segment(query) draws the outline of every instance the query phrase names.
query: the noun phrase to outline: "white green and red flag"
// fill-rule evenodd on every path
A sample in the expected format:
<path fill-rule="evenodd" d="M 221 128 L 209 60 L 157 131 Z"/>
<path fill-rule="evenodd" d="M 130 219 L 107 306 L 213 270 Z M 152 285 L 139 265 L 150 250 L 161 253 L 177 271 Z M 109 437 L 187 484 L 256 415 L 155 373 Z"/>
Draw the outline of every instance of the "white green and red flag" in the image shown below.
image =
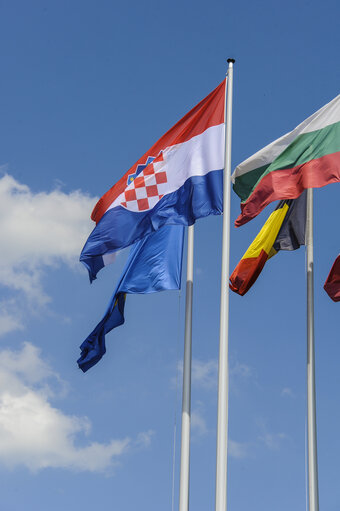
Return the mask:
<path fill-rule="evenodd" d="M 233 188 L 241 199 L 241 213 L 234 225 L 239 226 L 244 224 L 256 216 L 271 202 L 280 199 L 293 199 L 298 197 L 304 189 L 321 187 L 331 183 L 340 182 L 340 95 L 339 95 L 307 119 L 290 132 L 265 147 L 237 166 L 232 176 Z"/>

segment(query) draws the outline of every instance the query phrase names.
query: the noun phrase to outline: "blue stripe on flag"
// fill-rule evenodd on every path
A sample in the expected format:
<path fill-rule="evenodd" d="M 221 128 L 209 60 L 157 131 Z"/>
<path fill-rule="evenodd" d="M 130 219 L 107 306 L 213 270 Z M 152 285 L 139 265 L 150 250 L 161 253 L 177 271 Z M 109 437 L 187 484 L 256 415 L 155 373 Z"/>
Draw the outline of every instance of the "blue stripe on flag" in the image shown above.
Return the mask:
<path fill-rule="evenodd" d="M 99 270 L 104 266 L 102 256 L 128 246 L 147 235 L 155 231 L 164 225 L 169 224 L 192 225 L 196 219 L 212 215 L 220 215 L 223 210 L 223 170 L 215 170 L 203 176 L 195 176 L 188 179 L 183 186 L 174 192 L 164 196 L 153 209 L 143 212 L 132 212 L 120 206 L 107 211 L 90 235 L 81 253 L 80 260 L 88 269 L 91 282 L 95 279 Z"/>
<path fill-rule="evenodd" d="M 106 352 L 105 341 L 105 335 L 113 329 L 125 322 L 124 311 L 126 293 L 132 294 L 137 293 L 146 294 L 165 290 L 180 289 L 181 283 L 182 259 L 184 231 L 184 227 L 180 225 L 168 225 L 149 235 L 133 245 L 121 277 L 112 296 L 104 317 L 81 345 L 81 355 L 77 362 L 80 368 L 85 372 L 99 361 Z"/>

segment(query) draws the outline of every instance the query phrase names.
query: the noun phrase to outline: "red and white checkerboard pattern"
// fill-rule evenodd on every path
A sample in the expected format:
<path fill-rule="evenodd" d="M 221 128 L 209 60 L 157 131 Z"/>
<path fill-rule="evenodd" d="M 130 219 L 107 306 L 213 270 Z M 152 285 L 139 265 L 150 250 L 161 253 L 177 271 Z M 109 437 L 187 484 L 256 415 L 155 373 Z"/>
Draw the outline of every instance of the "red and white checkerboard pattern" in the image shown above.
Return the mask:
<path fill-rule="evenodd" d="M 149 164 L 134 180 L 127 188 L 123 194 L 121 205 L 125 208 L 132 211 L 144 211 L 153 208 L 165 194 L 167 190 L 167 175 L 164 170 L 157 172 L 155 172 L 153 164 Z"/>

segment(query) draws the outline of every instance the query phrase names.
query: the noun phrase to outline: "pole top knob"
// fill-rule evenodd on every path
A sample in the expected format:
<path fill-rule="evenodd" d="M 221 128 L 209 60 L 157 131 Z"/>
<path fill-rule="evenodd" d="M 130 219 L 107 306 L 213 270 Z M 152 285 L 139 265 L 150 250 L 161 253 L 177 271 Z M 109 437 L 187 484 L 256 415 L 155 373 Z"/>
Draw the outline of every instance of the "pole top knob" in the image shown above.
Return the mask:
<path fill-rule="evenodd" d="M 228 58 L 227 62 L 229 63 L 233 63 L 234 64 L 235 63 L 235 59 L 231 58 Z"/>

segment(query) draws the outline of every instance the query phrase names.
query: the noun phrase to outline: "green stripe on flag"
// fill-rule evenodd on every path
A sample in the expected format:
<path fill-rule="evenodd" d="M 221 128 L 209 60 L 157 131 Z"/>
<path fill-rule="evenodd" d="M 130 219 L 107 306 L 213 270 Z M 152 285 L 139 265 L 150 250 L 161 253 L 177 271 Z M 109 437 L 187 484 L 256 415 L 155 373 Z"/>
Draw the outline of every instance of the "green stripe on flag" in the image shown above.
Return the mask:
<path fill-rule="evenodd" d="M 234 191 L 238 194 L 242 202 L 245 202 L 264 177 L 271 172 L 295 167 L 321 157 L 338 152 L 340 151 L 340 121 L 319 130 L 299 135 L 271 164 L 259 167 L 237 177 L 233 186 Z"/>
<path fill-rule="evenodd" d="M 266 171 L 270 164 L 268 164 L 263 166 L 259 167 L 240 176 L 235 179 L 235 183 L 233 185 L 233 189 L 237 195 L 241 198 L 241 202 L 245 201 L 249 196 L 255 187 L 257 182 L 264 176 Z"/>

